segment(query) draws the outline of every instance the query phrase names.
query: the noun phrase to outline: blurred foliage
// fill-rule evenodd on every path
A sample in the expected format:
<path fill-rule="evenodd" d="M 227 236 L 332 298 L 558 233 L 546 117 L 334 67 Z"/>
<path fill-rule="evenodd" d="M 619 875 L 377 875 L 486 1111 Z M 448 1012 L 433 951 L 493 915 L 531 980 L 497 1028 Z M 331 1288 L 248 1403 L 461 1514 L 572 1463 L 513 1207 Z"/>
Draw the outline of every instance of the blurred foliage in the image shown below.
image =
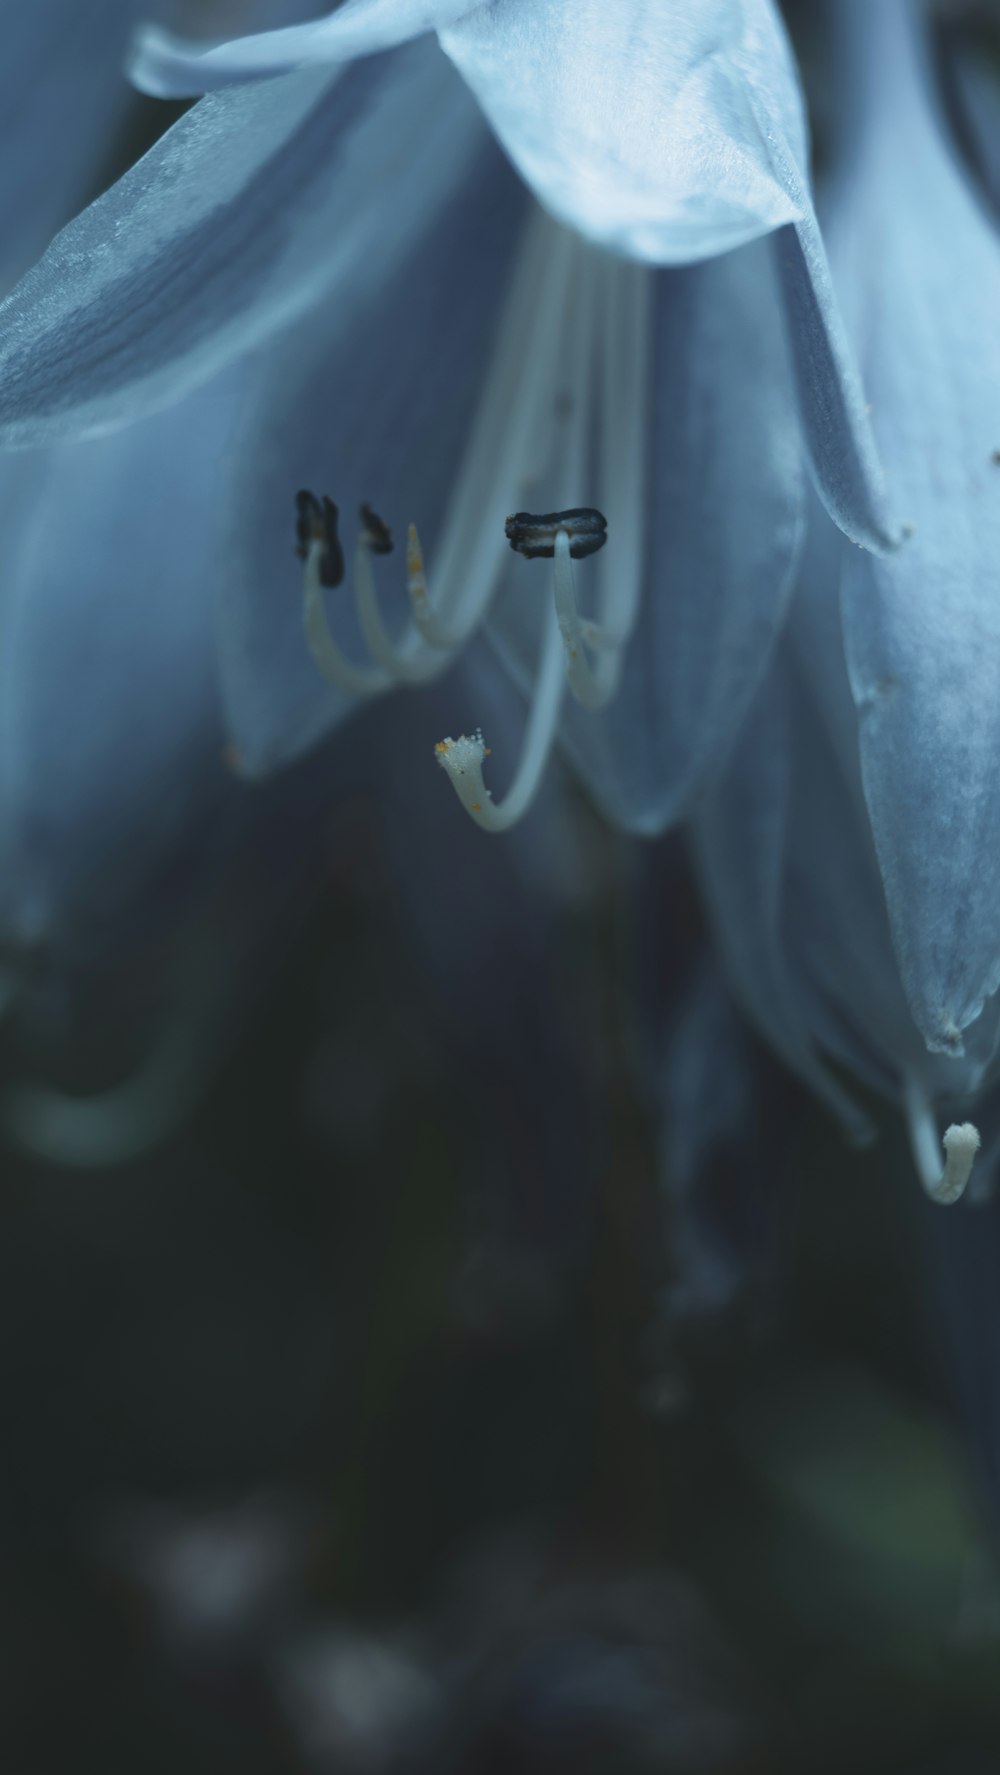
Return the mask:
<path fill-rule="evenodd" d="M 397 885 L 363 807 L 342 811 L 322 885 L 279 970 L 187 1124 L 142 1161 L 82 1175 L 7 1155 L 2 1256 L 5 1539 L 2 1602 L 8 1766 L 33 1775 L 80 1765 L 118 1771 L 470 1770 L 987 1770 L 1000 1767 L 1000 1721 L 993 1675 L 1000 1633 L 989 1529 L 950 1424 L 923 1312 L 920 1203 L 896 1135 L 862 1156 L 757 1053 L 757 1123 L 715 1176 L 721 1203 L 763 1189 L 779 1242 L 774 1265 L 755 1264 L 723 1313 L 672 1313 L 670 1206 L 658 1195 L 653 1109 L 633 1064 L 645 1032 L 633 1000 L 631 864 L 598 837 L 593 891 L 565 903 L 553 934 L 555 982 L 564 979 L 573 1032 L 533 994 L 512 1014 L 563 1029 L 539 1088 L 494 1078 L 415 953 Z M 544 1205 L 546 1116 L 572 1116 L 583 1092 L 601 1133 Z M 677 965 L 697 939 L 695 903 L 678 864 L 663 917 Z M 643 944 L 647 972 L 672 965 Z"/>

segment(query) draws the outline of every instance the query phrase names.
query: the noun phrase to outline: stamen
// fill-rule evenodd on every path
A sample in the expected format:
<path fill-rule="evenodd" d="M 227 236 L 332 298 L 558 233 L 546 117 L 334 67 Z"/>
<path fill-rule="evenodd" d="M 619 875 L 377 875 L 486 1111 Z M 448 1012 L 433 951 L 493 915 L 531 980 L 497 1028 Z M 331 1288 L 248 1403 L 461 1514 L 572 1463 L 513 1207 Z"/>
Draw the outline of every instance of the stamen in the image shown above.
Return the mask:
<path fill-rule="evenodd" d="M 367 502 L 360 507 L 360 514 L 364 539 L 373 554 L 384 555 L 393 552 L 394 546 L 390 530 Z"/>
<path fill-rule="evenodd" d="M 296 555 L 303 560 L 307 560 L 310 544 L 320 542 L 323 551 L 319 568 L 321 584 L 332 589 L 342 583 L 344 575 L 344 561 L 338 533 L 338 507 L 325 495 L 321 504 L 309 490 L 300 490 L 296 496 Z"/>
<path fill-rule="evenodd" d="M 594 508 L 571 508 L 565 511 L 536 516 L 525 512 L 517 512 L 505 520 L 505 534 L 512 550 L 521 554 L 527 559 L 554 558 L 557 533 L 562 532 L 568 537 L 570 556 L 578 560 L 599 551 L 607 540 L 607 523 L 602 514 Z"/>
<path fill-rule="evenodd" d="M 323 597 L 324 586 L 338 585 L 343 578 L 343 558 L 337 534 L 337 507 L 325 497 L 322 506 L 308 490 L 296 495 L 297 517 L 297 553 L 305 557 L 303 580 L 303 625 L 310 652 L 323 677 L 343 693 L 352 696 L 370 696 L 388 688 L 391 680 L 386 673 L 369 666 L 357 666 L 345 656 L 330 631 Z"/>
<path fill-rule="evenodd" d="M 431 646 L 440 650 L 452 651 L 456 644 L 454 635 L 440 619 L 429 597 L 422 550 L 416 526 L 412 524 L 408 527 L 407 546 L 407 587 L 414 624 L 425 641 Z"/>
<path fill-rule="evenodd" d="M 944 1164 L 942 1169 L 934 1119 L 928 1099 L 916 1080 L 909 1078 L 904 1085 L 904 1102 L 915 1163 L 923 1186 L 930 1199 L 941 1204 L 955 1203 L 966 1189 L 981 1142 L 978 1130 L 972 1123 L 950 1124 L 943 1137 Z"/>
<path fill-rule="evenodd" d="M 571 693 L 582 706 L 593 711 L 605 706 L 616 686 L 618 645 L 597 624 L 588 623 L 585 631 L 579 615 L 572 562 L 571 543 L 566 531 L 561 529 L 555 539 L 553 576 L 555 608 L 565 650 L 567 676 Z M 592 668 L 587 655 L 587 645 L 604 652 L 596 671 Z"/>
<path fill-rule="evenodd" d="M 602 622 L 582 621 L 578 606 L 572 560 L 602 549 L 608 529 L 604 515 L 592 508 L 575 507 L 538 516 L 521 512 L 508 519 L 505 528 L 511 547 L 529 558 L 553 558 L 553 594 L 557 621 L 564 648 L 568 686 L 575 700 L 588 710 L 597 711 L 607 703 L 617 687 L 620 667 L 619 650 L 624 638 L 606 630 Z M 603 303 L 605 323 L 614 319 L 612 296 L 618 274 L 614 262 L 601 258 L 593 268 L 593 277 L 582 281 L 567 338 L 567 348 L 577 394 L 575 400 L 577 423 L 564 454 L 563 467 L 568 483 L 579 485 L 587 472 L 586 437 L 594 416 L 593 359 L 593 330 Z M 601 656 L 594 667 L 588 656 L 588 648 Z M 633 391 L 627 386 L 618 392 L 628 401 Z M 607 605 L 609 577 L 603 576 Z M 605 356 L 611 347 L 604 336 Z"/>
<path fill-rule="evenodd" d="M 566 310 L 584 249 L 572 232 L 554 224 L 539 211 L 532 214 L 507 300 L 483 396 L 448 511 L 445 530 L 433 568 L 435 592 L 418 627 L 431 646 L 456 650 L 469 638 L 485 614 L 503 569 L 504 557 L 499 528 L 520 487 L 529 453 L 542 448 L 546 462 L 551 450 Z"/>
<path fill-rule="evenodd" d="M 527 811 L 554 740 L 565 685 L 587 709 L 602 709 L 618 686 L 622 650 L 636 622 L 640 585 L 649 275 L 590 249 L 537 211 L 529 224 L 505 304 L 484 392 L 462 460 L 430 586 L 416 527 L 407 536 L 407 588 L 412 621 L 392 634 L 380 609 L 372 555 L 392 552 L 392 534 L 373 508 L 364 504 L 353 570 L 357 617 L 372 663 L 354 665 L 331 636 L 320 588 L 343 577 L 343 560 L 336 534 L 336 506 L 305 493 L 298 495 L 298 545 L 306 560 L 304 617 L 311 650 L 326 678 L 353 695 L 370 695 L 395 683 L 423 683 L 442 672 L 481 623 L 507 559 L 499 532 L 504 515 L 527 490 L 526 470 L 549 479 L 551 503 L 581 491 L 592 478 L 609 491 L 616 542 L 623 519 L 622 547 L 598 566 L 596 618 L 581 614 L 572 563 L 604 549 L 608 525 L 594 507 L 570 506 L 539 514 L 516 509 L 504 525 L 506 540 L 524 558 L 553 560 L 553 601 L 543 628 L 538 675 L 518 766 L 503 802 L 495 803 L 481 776 L 486 752 L 480 735 L 443 741 L 436 754 L 469 814 L 488 830 L 503 830 Z"/>
<path fill-rule="evenodd" d="M 505 304 L 485 389 L 450 505 L 438 565 L 439 596 L 432 602 L 419 549 L 408 551 L 414 570 L 408 577 L 414 626 L 395 638 L 389 634 L 381 615 L 369 556 L 391 548 L 390 532 L 369 506 L 361 509 L 366 548 L 355 560 L 355 594 L 360 625 L 377 668 L 355 666 L 332 640 L 322 604 L 312 588 L 307 627 L 312 652 L 327 678 L 352 694 L 372 694 L 393 682 L 424 683 L 444 670 L 481 622 L 502 572 L 504 553 L 498 527 L 518 490 L 529 448 L 545 445 L 546 461 L 551 456 L 556 432 L 556 393 L 565 373 L 563 341 L 566 309 L 585 250 L 577 238 L 536 210 L 529 224 Z M 320 528 L 312 495 L 300 499 L 299 547 L 308 553 Z M 320 583 L 335 576 L 323 556 L 318 560 Z M 324 533 L 328 557 L 333 560 L 333 537 Z"/>
<path fill-rule="evenodd" d="M 366 505 L 362 510 L 364 525 L 359 535 L 354 562 L 354 581 L 357 612 L 364 638 L 375 661 L 397 683 L 424 684 L 441 671 L 446 660 L 415 645 L 413 631 L 406 628 L 398 642 L 389 634 L 382 616 L 371 558 L 373 553 L 386 554 L 394 547 L 388 529 Z"/>

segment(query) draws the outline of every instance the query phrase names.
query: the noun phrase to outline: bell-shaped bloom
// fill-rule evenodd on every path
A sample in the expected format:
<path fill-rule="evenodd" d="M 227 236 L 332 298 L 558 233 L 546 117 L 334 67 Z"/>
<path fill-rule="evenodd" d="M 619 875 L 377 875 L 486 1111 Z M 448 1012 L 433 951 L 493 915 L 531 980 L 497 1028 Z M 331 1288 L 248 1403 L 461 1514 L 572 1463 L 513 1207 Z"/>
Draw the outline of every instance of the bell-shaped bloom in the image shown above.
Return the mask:
<path fill-rule="evenodd" d="M 490 608 L 489 638 L 534 702 L 536 679 L 554 678 L 542 762 L 562 715 L 566 743 L 607 811 L 633 828 L 657 830 L 678 814 L 742 717 L 784 615 L 802 535 L 804 475 L 770 255 L 758 244 L 689 270 L 651 274 L 585 247 L 524 203 L 520 187 L 487 137 L 477 178 L 347 337 L 332 317 L 288 338 L 260 396 L 260 443 L 241 452 L 233 467 L 232 536 L 223 571 L 222 663 L 229 727 L 250 774 L 267 772 L 308 747 L 364 695 L 432 681 L 462 652 Z M 412 625 L 401 534 L 395 555 L 372 559 L 361 579 L 368 636 L 360 628 L 347 585 L 322 594 L 340 659 L 325 658 L 326 683 L 303 641 L 287 507 L 275 524 L 274 488 L 329 485 L 342 507 L 348 581 L 355 579 L 353 515 L 366 500 L 395 528 L 418 516 L 427 600 L 449 624 L 437 647 Z M 504 539 L 504 515 L 530 502 L 541 509 L 571 505 L 582 496 L 598 501 L 609 525 L 607 547 L 575 568 L 582 592 L 622 642 L 603 708 L 584 707 L 571 695 L 552 594 L 553 562 L 521 559 Z M 378 661 L 370 653 L 372 578 L 390 640 Z M 456 691 L 455 722 L 473 731 L 487 716 Z M 454 301 L 442 306 L 435 283 L 420 276 L 424 256 L 444 273 Z M 496 747 L 491 779 L 502 783 L 517 761 Z M 634 319 L 631 351 L 621 353 L 621 332 Z M 337 391 L 332 407 L 317 400 L 317 386 Z M 721 500 L 730 507 L 732 526 L 716 520 Z M 525 339 L 525 296 L 531 304 L 532 333 Z M 493 292 L 509 283 L 498 318 Z"/>
<path fill-rule="evenodd" d="M 231 544 L 222 573 L 224 683 L 229 725 L 247 771 L 261 774 L 300 754 L 363 698 L 440 674 L 482 627 L 533 705 L 522 757 L 489 767 L 513 786 L 502 815 L 480 777 L 476 710 L 458 710 L 467 738 L 437 754 L 479 823 L 508 825 L 529 803 L 557 731 L 603 806 L 630 829 L 654 833 L 680 816 L 736 735 L 783 620 L 801 546 L 805 457 L 836 520 L 876 547 L 888 525 L 860 394 L 842 343 L 805 179 L 804 130 L 795 74 L 772 6 L 575 8 L 568 40 L 564 6 L 454 9 L 358 1 L 311 25 L 196 54 L 147 32 L 136 65 L 149 86 L 255 77 L 205 100 L 60 241 L 17 294 L 4 385 L 15 439 L 67 424 L 99 427 L 168 397 L 307 308 L 310 324 L 286 333 L 235 466 Z M 299 485 L 330 492 L 347 514 L 371 502 L 399 539 L 397 560 L 377 563 L 345 537 L 354 594 L 307 588 L 307 631 L 327 684 L 307 654 L 290 590 L 285 502 Z M 503 521 L 513 510 L 570 511 L 588 499 L 607 522 L 609 543 L 596 562 L 535 564 L 510 556 Z M 448 60 L 426 41 L 345 68 L 327 67 L 433 25 L 546 210 L 533 205 Z M 397 564 L 409 520 L 420 526 L 407 573 Z M 557 30 L 561 47 L 556 83 L 523 76 L 553 62 Z"/>
<path fill-rule="evenodd" d="M 871 1128 L 834 1068 L 843 1069 L 901 1105 L 907 1114 L 919 1170 L 929 1192 L 941 1199 L 944 1164 L 932 1121 L 935 1104 L 947 1110 L 970 1144 L 962 1153 L 966 1179 L 979 1142 L 965 1117 L 994 1083 L 1000 1039 L 1000 1003 L 994 998 L 968 1029 L 962 1054 L 931 1051 L 907 1001 L 863 793 L 857 725 L 840 629 L 837 593 L 848 548 L 816 510 L 811 539 L 790 623 L 727 772 L 703 801 L 694 824 L 695 848 L 709 912 L 734 985 L 745 1007 L 782 1058 L 831 1105 L 855 1139 L 866 1139 Z M 997 1155 L 988 1151 L 979 1169 L 985 1179 Z"/>
<path fill-rule="evenodd" d="M 980 1104 L 988 1135 L 1000 1013 L 1000 919 L 992 886 L 1000 840 L 1000 799 L 994 767 L 1000 736 L 1000 515 L 996 415 L 1000 402 L 1000 246 L 995 221 L 957 151 L 932 78 L 924 13 L 898 0 L 873 8 L 849 2 L 836 8 L 844 97 L 828 207 L 831 259 L 872 398 L 874 421 L 907 529 L 898 551 L 878 559 L 844 547 L 819 513 L 810 521 L 811 542 L 784 662 L 769 678 L 734 766 L 697 825 L 710 900 L 744 996 L 782 1054 L 851 1119 L 824 1055 L 905 1102 L 924 1179 L 931 1182 L 939 1161 L 928 1106 Z"/>
<path fill-rule="evenodd" d="M 173 400 L 267 337 L 283 331 L 268 386 L 247 418 L 234 471 L 230 545 L 220 575 L 226 720 L 247 772 L 263 773 L 301 753 L 361 700 L 439 676 L 483 627 L 531 704 L 522 753 L 489 768 L 510 785 L 501 805 L 484 781 L 476 710 L 436 754 L 478 824 L 504 830 L 529 807 L 558 733 L 608 813 L 631 829 L 655 833 L 681 816 L 735 738 L 783 620 L 801 546 L 805 460 L 833 517 L 854 538 L 880 549 L 891 534 L 866 414 L 833 301 L 807 183 L 805 129 L 795 69 L 772 0 L 702 7 L 586 4 L 413 5 L 404 0 L 354 0 L 324 20 L 194 54 L 156 30 L 140 39 L 136 72 L 155 89 L 245 78 L 196 105 L 117 185 L 67 228 L 6 304 L 0 360 L 0 418 L 12 443 L 107 427 Z M 346 512 L 372 506 L 400 539 L 412 519 L 406 569 L 374 560 L 370 536 L 346 537 L 353 594 L 329 595 L 319 540 L 306 538 L 305 641 L 288 582 L 287 501 L 302 486 L 331 494 Z M 510 554 L 504 519 L 526 509 L 556 515 L 544 563 Z M 585 503 L 609 544 L 577 569 L 559 516 Z"/>
<path fill-rule="evenodd" d="M 922 9 L 894 0 L 871 7 L 860 1 L 835 8 L 847 66 L 844 137 L 829 213 L 828 236 L 838 287 L 863 367 L 877 434 L 908 536 L 896 554 L 879 560 L 853 553 L 846 560 L 842 597 L 847 657 L 859 724 L 862 774 L 901 975 L 916 1023 L 930 1048 L 958 1054 L 1000 983 L 1000 904 L 993 886 L 1000 849 L 1000 785 L 995 764 L 1000 746 L 1000 428 L 1000 232 L 954 147 L 931 74 Z"/>

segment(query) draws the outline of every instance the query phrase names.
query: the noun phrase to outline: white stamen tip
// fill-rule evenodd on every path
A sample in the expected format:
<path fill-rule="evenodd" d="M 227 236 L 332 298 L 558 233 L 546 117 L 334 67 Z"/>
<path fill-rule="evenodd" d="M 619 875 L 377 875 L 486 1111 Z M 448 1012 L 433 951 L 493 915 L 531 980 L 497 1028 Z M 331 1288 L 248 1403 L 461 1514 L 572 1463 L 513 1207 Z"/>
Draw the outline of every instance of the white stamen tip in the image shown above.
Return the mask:
<path fill-rule="evenodd" d="M 943 1137 L 945 1156 L 944 1170 L 936 1187 L 928 1192 L 935 1201 L 948 1204 L 958 1200 L 966 1188 L 981 1141 L 979 1132 L 975 1125 L 969 1122 L 961 1124 L 953 1124 L 948 1127 Z"/>
<path fill-rule="evenodd" d="M 973 1123 L 951 1124 L 942 1137 L 945 1159 L 942 1170 L 936 1128 L 930 1102 L 917 1080 L 911 1077 L 904 1081 L 904 1101 L 916 1166 L 924 1189 L 929 1198 L 939 1204 L 952 1204 L 960 1198 L 966 1189 L 981 1142 L 979 1131 Z"/>

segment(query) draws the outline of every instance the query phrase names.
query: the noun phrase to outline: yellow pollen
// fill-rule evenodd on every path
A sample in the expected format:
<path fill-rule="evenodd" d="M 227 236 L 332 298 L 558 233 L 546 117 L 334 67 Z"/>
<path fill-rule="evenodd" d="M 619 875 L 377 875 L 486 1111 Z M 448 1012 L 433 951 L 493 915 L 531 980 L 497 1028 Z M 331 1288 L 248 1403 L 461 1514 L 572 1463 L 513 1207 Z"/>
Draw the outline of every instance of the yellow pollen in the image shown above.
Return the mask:
<path fill-rule="evenodd" d="M 424 570 L 424 565 L 421 548 L 415 527 L 410 524 L 407 536 L 407 569 L 409 574 L 413 575 L 422 574 Z"/>

